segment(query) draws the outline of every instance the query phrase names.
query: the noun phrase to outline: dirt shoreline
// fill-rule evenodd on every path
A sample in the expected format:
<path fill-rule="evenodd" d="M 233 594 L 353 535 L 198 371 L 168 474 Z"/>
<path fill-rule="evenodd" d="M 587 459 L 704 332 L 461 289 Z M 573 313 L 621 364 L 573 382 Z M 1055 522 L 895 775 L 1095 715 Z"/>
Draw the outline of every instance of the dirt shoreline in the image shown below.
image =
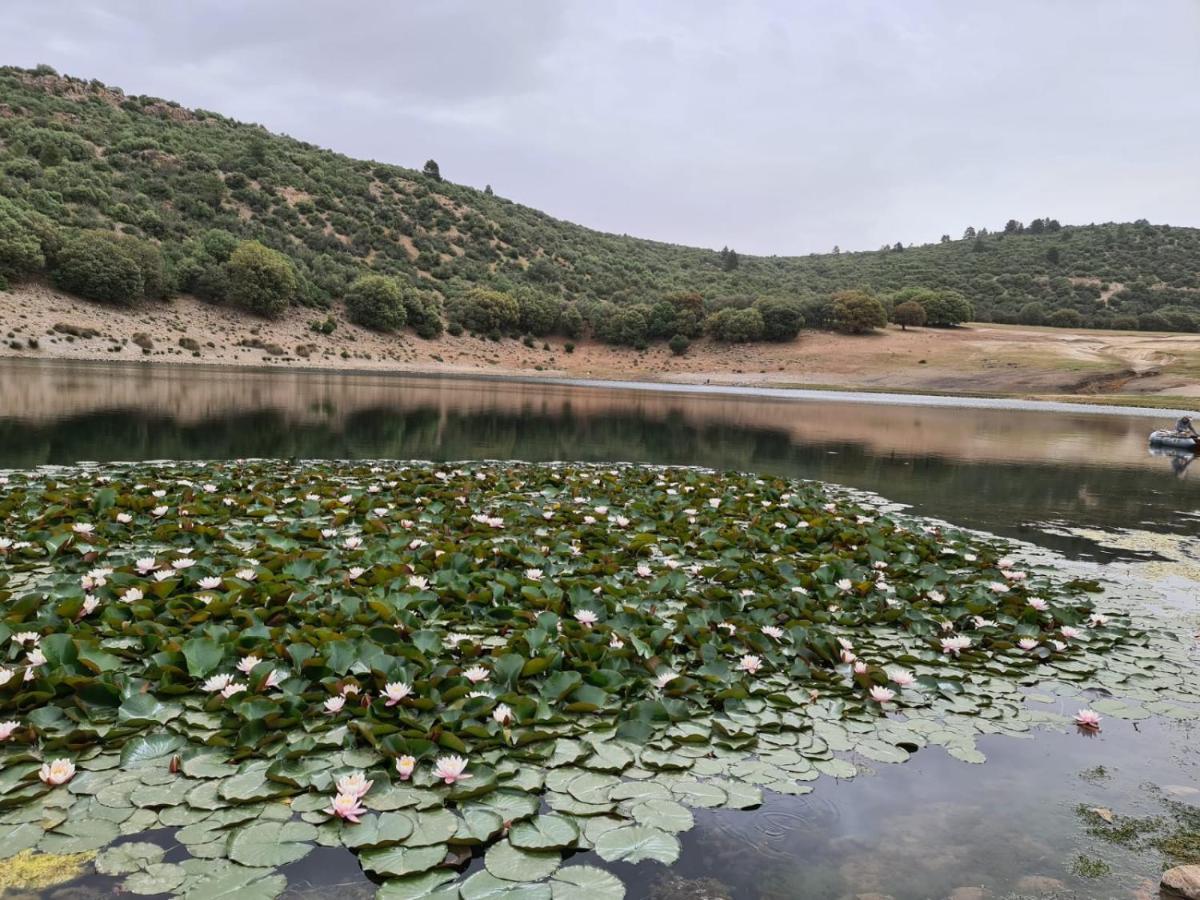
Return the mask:
<path fill-rule="evenodd" d="M 340 308 L 332 311 L 339 324 L 331 336 L 313 332 L 308 324 L 326 313 L 297 308 L 278 320 L 266 321 L 189 297 L 129 309 L 108 307 L 65 295 L 43 284 L 25 284 L 0 294 L 0 357 L 30 360 L 144 364 L 249 370 L 470 378 L 691 393 L 704 392 L 787 400 L 818 398 L 877 403 L 1109 411 L 1133 406 L 1169 415 L 1200 399 L 1200 335 L 1070 330 L 977 324 L 953 330 L 891 328 L 880 334 L 858 337 L 807 331 L 790 343 L 731 346 L 701 340 L 680 358 L 659 344 L 641 352 L 583 340 L 569 353 L 563 338 L 536 339 L 532 348 L 517 340 L 492 341 L 466 336 L 422 340 L 409 333 L 382 335 L 348 324 Z"/>

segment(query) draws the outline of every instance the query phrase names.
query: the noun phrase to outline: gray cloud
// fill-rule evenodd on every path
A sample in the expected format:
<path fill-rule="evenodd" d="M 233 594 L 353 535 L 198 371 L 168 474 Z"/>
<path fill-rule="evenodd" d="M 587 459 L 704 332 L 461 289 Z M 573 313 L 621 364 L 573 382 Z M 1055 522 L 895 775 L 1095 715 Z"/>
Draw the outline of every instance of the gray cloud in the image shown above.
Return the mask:
<path fill-rule="evenodd" d="M 1135 219 L 1199 225 L 1200 179 L 1195 162 L 1200 141 L 1200 8 L 1191 0 L 1133 4 L 1118 0 L 1017 0 L 1004 4 L 964 4 L 931 0 L 897 3 L 681 0 L 521 0 L 329 3 L 312 0 L 145 2 L 138 0 L 8 0 L 0 43 L 0 61 L 29 66 L 44 61 L 63 71 L 218 111 L 353 155 L 416 166 L 432 155 L 450 180 L 480 186 L 490 182 L 500 194 L 590 227 L 676 242 L 782 254 L 936 239 L 942 232 L 1047 214 L 1073 222 Z"/>

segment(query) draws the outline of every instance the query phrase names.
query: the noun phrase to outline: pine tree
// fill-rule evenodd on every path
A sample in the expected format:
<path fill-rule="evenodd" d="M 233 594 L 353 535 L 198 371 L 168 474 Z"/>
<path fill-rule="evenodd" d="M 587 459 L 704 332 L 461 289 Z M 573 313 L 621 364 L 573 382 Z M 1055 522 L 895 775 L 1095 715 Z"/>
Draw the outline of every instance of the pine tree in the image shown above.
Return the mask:
<path fill-rule="evenodd" d="M 436 160 L 428 159 L 423 168 L 423 174 L 427 177 L 439 182 L 443 180 Z"/>

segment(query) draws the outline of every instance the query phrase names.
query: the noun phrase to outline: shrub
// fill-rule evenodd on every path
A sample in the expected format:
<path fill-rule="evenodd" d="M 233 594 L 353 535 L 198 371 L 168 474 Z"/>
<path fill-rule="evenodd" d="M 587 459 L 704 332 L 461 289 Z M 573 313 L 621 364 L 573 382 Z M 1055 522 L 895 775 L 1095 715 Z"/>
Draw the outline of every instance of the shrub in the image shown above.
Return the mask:
<path fill-rule="evenodd" d="M 728 307 L 711 315 L 705 320 L 704 329 L 713 339 L 724 342 L 740 343 L 757 341 L 763 339 L 765 327 L 763 316 L 759 310 L 753 307 L 740 309 Z"/>
<path fill-rule="evenodd" d="M 1084 322 L 1082 314 L 1077 310 L 1070 308 L 1062 308 L 1054 311 L 1050 314 L 1047 320 L 1047 324 L 1055 327 L 1066 328 L 1078 328 L 1083 326 Z"/>
<path fill-rule="evenodd" d="M 407 321 L 403 292 L 396 279 L 380 275 L 364 275 L 356 280 L 349 289 L 345 298 L 349 318 L 355 323 L 374 330 L 389 332 L 403 327 Z"/>
<path fill-rule="evenodd" d="M 569 354 L 573 353 L 575 349 L 576 345 L 572 342 L 569 341 L 564 344 L 564 351 Z"/>
<path fill-rule="evenodd" d="M 449 306 L 448 312 L 451 320 L 457 322 L 473 333 L 498 335 L 516 330 L 520 321 L 520 311 L 517 301 L 511 294 L 499 291 L 476 288 L 456 298 Z"/>
<path fill-rule="evenodd" d="M 561 310 L 558 324 L 559 330 L 564 336 L 578 340 L 583 335 L 584 318 L 578 307 L 574 304 L 569 304 Z"/>
<path fill-rule="evenodd" d="M 446 331 L 451 335 L 455 337 L 461 336 L 464 332 L 463 326 L 457 322 L 452 322 L 446 326 Z"/>
<path fill-rule="evenodd" d="M 310 330 L 324 335 L 328 335 L 333 333 L 338 325 L 336 321 L 331 314 L 323 320 L 316 320 L 310 321 L 309 326 Z"/>
<path fill-rule="evenodd" d="M 763 320 L 763 336 L 766 340 L 778 342 L 787 342 L 795 339 L 805 324 L 804 312 L 799 302 L 793 299 L 768 297 L 758 300 L 755 305 Z"/>
<path fill-rule="evenodd" d="M 919 327 L 925 324 L 927 319 L 926 309 L 918 302 L 911 300 L 899 304 L 895 307 L 891 319 L 905 330 L 910 326 Z"/>
<path fill-rule="evenodd" d="M 670 340 L 668 345 L 672 353 L 677 356 L 681 356 L 685 354 L 689 348 L 691 342 L 689 338 L 682 334 L 676 334 Z"/>
<path fill-rule="evenodd" d="M 1144 331 L 1161 331 L 1166 332 L 1172 330 L 1170 322 L 1164 317 L 1157 313 L 1152 312 L 1150 313 L 1144 313 L 1138 316 L 1138 329 Z"/>
<path fill-rule="evenodd" d="M 922 302 L 926 313 L 927 324 L 938 327 L 950 327 L 955 326 L 971 319 L 974 311 L 969 301 L 960 294 L 954 291 L 938 291 L 931 293 L 928 299 Z"/>
<path fill-rule="evenodd" d="M 516 294 L 519 310 L 519 326 L 525 333 L 541 337 L 551 333 L 558 327 L 561 307 L 561 302 L 556 298 L 529 288 L 522 288 Z"/>
<path fill-rule="evenodd" d="M 300 289 L 299 280 L 291 262 L 286 256 L 255 241 L 244 241 L 232 253 L 226 265 L 226 274 L 228 281 L 228 300 L 241 307 L 263 316 L 278 316 L 291 304 Z"/>
<path fill-rule="evenodd" d="M 887 325 L 887 317 L 883 306 L 874 296 L 862 291 L 843 291 L 832 295 L 831 324 L 836 331 L 848 334 L 862 334 Z"/>
<path fill-rule="evenodd" d="M 0 277 L 15 278 L 43 269 L 45 262 L 42 240 L 32 227 L 31 216 L 7 198 L 0 196 Z"/>
<path fill-rule="evenodd" d="M 122 239 L 111 233 L 89 231 L 81 233 L 66 242 L 56 255 L 51 273 L 56 284 L 64 290 L 95 301 L 126 305 L 131 304 L 143 296 L 145 284 L 141 267 L 134 255 L 125 247 Z"/>
<path fill-rule="evenodd" d="M 646 346 L 648 339 L 648 329 L 646 316 L 642 308 L 634 306 L 610 307 L 605 316 L 595 323 L 596 332 L 600 339 L 611 344 L 638 347 Z"/>
<path fill-rule="evenodd" d="M 418 336 L 424 339 L 432 339 L 441 335 L 444 330 L 441 301 L 436 293 L 425 291 L 406 290 L 404 294 L 404 305 L 408 322 Z"/>
<path fill-rule="evenodd" d="M 1037 326 L 1046 324 L 1047 318 L 1047 311 L 1043 304 L 1036 302 L 1031 302 L 1022 306 L 1018 314 L 1018 320 L 1020 324 Z"/>

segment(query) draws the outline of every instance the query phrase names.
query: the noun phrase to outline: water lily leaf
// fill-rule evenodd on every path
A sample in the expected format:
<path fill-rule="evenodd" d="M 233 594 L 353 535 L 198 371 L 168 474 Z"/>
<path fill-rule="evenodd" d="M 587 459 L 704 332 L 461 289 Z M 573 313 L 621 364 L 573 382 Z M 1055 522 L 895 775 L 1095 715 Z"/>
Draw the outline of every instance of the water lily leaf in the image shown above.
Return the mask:
<path fill-rule="evenodd" d="M 524 882 L 535 881 L 545 878 L 557 869 L 561 861 L 559 853 L 555 851 L 533 851 L 517 848 L 506 840 L 490 846 L 484 857 L 485 868 L 496 878 L 513 882 Z"/>
<path fill-rule="evenodd" d="M 189 674 L 196 678 L 202 678 L 210 674 L 220 665 L 224 654 L 221 645 L 209 637 L 197 637 L 184 642 L 182 651 L 186 661 Z"/>
<path fill-rule="evenodd" d="M 467 807 L 462 810 L 463 820 L 456 834 L 456 839 L 460 841 L 483 842 L 488 841 L 501 831 L 506 820 L 498 813 L 493 810 L 481 807 Z"/>
<path fill-rule="evenodd" d="M 671 786 L 671 791 L 678 800 L 690 807 L 713 808 L 725 805 L 727 801 L 727 795 L 725 791 L 715 784 L 695 781 L 680 781 Z"/>
<path fill-rule="evenodd" d="M 273 900 L 285 890 L 287 884 L 285 876 L 276 874 L 270 868 L 251 868 L 219 860 L 194 860 L 184 862 L 182 866 L 188 874 L 179 896 L 184 900 Z M 199 868 L 192 868 L 191 863 Z"/>
<path fill-rule="evenodd" d="M 230 763 L 222 755 L 214 753 L 200 753 L 185 758 L 182 763 L 182 770 L 189 778 L 208 779 L 222 778 L 234 775 L 237 771 L 237 767 Z"/>
<path fill-rule="evenodd" d="M 611 790 L 621 783 L 619 779 L 613 776 L 586 772 L 568 782 L 566 789 L 574 798 L 584 803 L 595 804 L 602 804 L 608 801 Z"/>
<path fill-rule="evenodd" d="M 826 760 L 815 760 L 814 767 L 821 773 L 837 779 L 852 779 L 857 773 L 857 769 L 852 763 L 838 758 L 833 758 Z"/>
<path fill-rule="evenodd" d="M 547 884 L 529 884 L 500 879 L 487 871 L 479 871 L 467 878 L 459 887 L 459 894 L 462 900 L 491 900 L 491 898 L 506 898 L 506 900 L 551 900 L 551 887 Z"/>
<path fill-rule="evenodd" d="M 172 892 L 184 882 L 187 873 L 180 865 L 169 863 L 157 863 L 148 866 L 145 870 L 131 875 L 123 881 L 122 888 L 130 893 L 142 895 L 154 895 Z"/>
<path fill-rule="evenodd" d="M 233 831 L 229 840 L 228 853 L 230 859 L 240 864 L 251 867 L 278 867 L 302 858 L 312 850 L 310 842 L 316 839 L 316 829 L 312 825 L 301 822 L 287 822 L 269 821 L 250 824 Z"/>
<path fill-rule="evenodd" d="M 528 850 L 542 850 L 566 848 L 574 845 L 579 837 L 578 829 L 573 822 L 561 816 L 551 815 L 541 815 L 529 820 L 515 824 L 509 834 L 509 841 L 516 847 Z"/>
<path fill-rule="evenodd" d="M 402 842 L 411 835 L 414 829 L 414 821 L 407 815 L 395 812 L 389 812 L 363 817 L 359 824 L 343 823 L 341 830 L 342 843 L 352 849 L 379 847 Z"/>
<path fill-rule="evenodd" d="M 79 819 L 69 818 L 52 831 L 46 833 L 38 845 L 38 850 L 44 853 L 63 854 L 97 850 L 114 841 L 119 835 L 118 824 L 102 819 Z"/>
<path fill-rule="evenodd" d="M 143 842 L 134 842 L 111 847 L 98 854 L 94 862 L 97 872 L 104 875 L 118 876 L 136 872 L 162 860 L 166 850 L 159 845 Z"/>
<path fill-rule="evenodd" d="M 180 735 L 162 732 L 132 738 L 121 750 L 121 765 L 125 768 L 148 764 L 174 754 L 184 745 L 185 741 Z"/>
<path fill-rule="evenodd" d="M 43 838 L 44 831 L 40 824 L 31 822 L 0 826 L 0 859 L 7 859 L 33 847 Z"/>
<path fill-rule="evenodd" d="M 406 841 L 406 846 L 415 847 L 437 844 L 443 844 L 456 834 L 460 821 L 456 815 L 447 809 L 435 809 L 417 813 L 412 835 Z"/>
<path fill-rule="evenodd" d="M 986 755 L 974 748 L 970 747 L 963 747 L 955 746 L 947 749 L 948 754 L 964 762 L 975 764 L 981 764 L 986 762 Z"/>
<path fill-rule="evenodd" d="M 676 861 L 681 850 L 681 846 L 675 835 L 650 827 L 634 825 L 615 829 L 606 832 L 598 837 L 595 843 L 595 851 L 607 862 L 623 861 L 633 864 L 649 858 L 670 866 Z"/>
<path fill-rule="evenodd" d="M 593 866 L 583 865 L 576 865 L 560 868 L 551 879 L 552 900 L 623 900 L 626 892 L 621 880 L 611 873 Z"/>
<path fill-rule="evenodd" d="M 458 894 L 456 887 L 448 894 L 440 888 L 456 879 L 456 873 L 450 870 L 436 869 L 431 871 L 385 881 L 376 894 L 376 900 L 444 900 L 453 900 Z"/>
<path fill-rule="evenodd" d="M 695 824 L 692 814 L 688 809 L 675 801 L 654 799 L 646 801 L 633 806 L 629 813 L 639 824 L 649 826 L 674 833 L 690 830 Z"/>
<path fill-rule="evenodd" d="M 396 846 L 367 850 L 359 854 L 359 862 L 365 870 L 387 877 L 403 876 L 423 872 L 441 865 L 445 859 L 447 849 L 444 842 L 432 845 L 417 847 Z"/>

